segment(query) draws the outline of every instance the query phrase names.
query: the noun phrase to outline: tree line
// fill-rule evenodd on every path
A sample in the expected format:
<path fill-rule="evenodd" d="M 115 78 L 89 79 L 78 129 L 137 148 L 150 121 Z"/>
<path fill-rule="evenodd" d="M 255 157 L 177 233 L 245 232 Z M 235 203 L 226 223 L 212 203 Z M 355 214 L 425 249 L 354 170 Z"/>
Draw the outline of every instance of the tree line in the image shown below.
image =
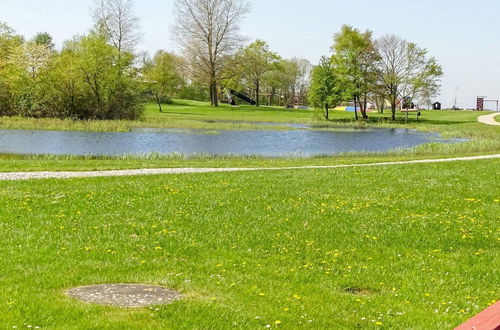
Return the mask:
<path fill-rule="evenodd" d="M 371 31 L 362 32 L 350 26 L 345 25 L 334 37 L 334 42 L 331 48 L 332 54 L 321 58 L 320 63 L 313 69 L 311 77 L 310 99 L 314 105 L 324 109 L 324 118 L 329 119 L 329 110 L 346 101 L 353 101 L 356 119 L 358 119 L 358 108 L 363 118 L 368 118 L 367 108 L 369 102 L 383 113 L 386 103 L 390 105 L 392 120 L 396 120 L 396 112 L 398 105 L 408 108 L 412 107 L 413 102 L 429 105 L 432 99 L 440 90 L 440 79 L 443 74 L 443 69 L 437 62 L 435 58 L 429 56 L 428 51 L 395 35 L 387 35 L 375 40 Z"/>
<path fill-rule="evenodd" d="M 132 12 L 132 4 L 130 0 L 118 1 L 97 0 L 93 10 L 95 26 L 85 35 L 77 36 L 65 42 L 61 50 L 56 50 L 51 36 L 46 33 L 40 33 L 30 40 L 26 40 L 3 22 L 0 26 L 0 115 L 20 115 L 30 117 L 50 117 L 84 119 L 135 119 L 140 116 L 142 109 L 140 98 L 140 83 L 137 78 L 138 71 L 134 64 L 135 60 L 134 49 L 137 38 L 137 19 Z"/>
<path fill-rule="evenodd" d="M 234 90 L 245 93 L 256 100 L 257 107 L 262 103 L 269 105 L 312 104 L 325 110 L 325 117 L 329 118 L 329 110 L 342 102 L 352 101 L 366 119 L 368 103 L 377 103 L 382 110 L 386 102 L 390 102 L 394 118 L 397 104 L 401 99 L 428 99 L 438 92 L 442 69 L 426 50 L 395 36 L 387 36 L 374 41 L 371 31 L 363 32 L 345 25 L 335 36 L 331 54 L 322 58 L 315 68 L 307 60 L 298 58 L 284 59 L 270 48 L 264 40 L 257 40 L 245 45 L 245 38 L 239 34 L 239 27 L 250 8 L 246 0 L 175 0 L 175 21 L 173 33 L 182 50 L 180 55 L 160 50 L 152 57 L 135 49 L 140 38 L 139 19 L 133 12 L 133 0 L 95 0 L 92 12 L 94 23 L 89 32 L 66 41 L 60 50 L 55 49 L 52 37 L 46 33 L 40 33 L 30 40 L 25 39 L 4 23 L 0 23 L 0 115 L 12 115 L 85 119 L 137 119 L 142 115 L 144 101 L 154 100 L 162 112 L 164 104 L 174 97 L 198 100 L 210 100 L 212 106 L 218 106 L 221 99 L 229 99 L 227 91 Z"/>

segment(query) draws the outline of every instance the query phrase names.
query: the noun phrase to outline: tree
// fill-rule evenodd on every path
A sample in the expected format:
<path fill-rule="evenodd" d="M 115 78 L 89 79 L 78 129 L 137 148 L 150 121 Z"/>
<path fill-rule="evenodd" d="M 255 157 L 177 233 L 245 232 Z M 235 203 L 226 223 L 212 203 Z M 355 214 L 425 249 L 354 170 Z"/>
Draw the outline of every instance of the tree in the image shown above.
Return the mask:
<path fill-rule="evenodd" d="M 12 114 L 13 110 L 12 98 L 14 90 L 12 85 L 13 71 L 12 62 L 10 58 L 15 50 L 22 45 L 24 41 L 22 37 L 15 34 L 15 31 L 10 27 L 4 23 L 0 22 L 0 116 Z"/>
<path fill-rule="evenodd" d="M 34 79 L 42 68 L 46 66 L 50 58 L 53 53 L 51 49 L 45 44 L 39 44 L 32 41 L 23 44 L 17 47 L 12 53 L 10 57 L 11 63 L 17 66 L 21 70 L 28 74 Z"/>
<path fill-rule="evenodd" d="M 369 95 L 373 88 L 375 82 L 374 67 L 378 57 L 372 38 L 372 31 L 361 32 L 354 28 L 344 25 L 339 33 L 335 35 L 332 49 L 344 82 L 346 90 L 350 92 L 355 104 L 355 111 L 356 121 L 358 118 L 357 106 L 359 104 L 363 118 L 367 119 L 367 104 Z"/>
<path fill-rule="evenodd" d="M 243 76 L 252 82 L 255 91 L 256 99 L 256 106 L 260 107 L 260 96 L 261 82 L 264 75 L 269 72 L 276 69 L 281 59 L 277 53 L 271 51 L 267 43 L 261 40 L 257 40 L 244 48 L 240 49 L 236 56 L 236 61 Z"/>
<path fill-rule="evenodd" d="M 144 76 L 150 89 L 155 96 L 160 112 L 164 112 L 161 104 L 164 97 L 172 94 L 183 86 L 184 80 L 179 72 L 179 68 L 181 60 L 179 57 L 174 54 L 162 51 L 158 51 L 153 59 L 145 62 L 144 69 Z"/>
<path fill-rule="evenodd" d="M 392 120 L 396 120 L 396 107 L 399 100 L 405 98 L 412 100 L 419 97 L 430 97 L 438 92 L 440 85 L 440 78 L 443 74 L 442 66 L 438 65 L 435 59 L 427 56 L 426 50 L 395 35 L 386 35 L 377 41 L 376 45 L 380 58 L 376 66 L 376 71 L 387 97 L 391 104 L 392 116 Z"/>
<path fill-rule="evenodd" d="M 21 115 L 39 117 L 43 116 L 44 110 L 40 104 L 40 96 L 43 92 L 45 86 L 42 83 L 43 79 L 43 75 L 47 73 L 48 65 L 55 53 L 44 44 L 37 44 L 31 41 L 21 44 L 13 50 L 9 58 L 11 69 L 11 77 L 10 81 L 12 89 L 13 103 Z"/>
<path fill-rule="evenodd" d="M 294 98 L 296 98 L 298 102 L 304 105 L 307 105 L 307 101 L 308 91 L 310 84 L 310 79 L 311 73 L 313 66 L 307 59 L 301 58 L 294 58 L 290 61 L 295 65 L 297 69 L 295 72 L 294 81 L 295 79 L 294 88 Z"/>
<path fill-rule="evenodd" d="M 124 52 L 133 52 L 136 45 L 140 38 L 139 27 L 139 19 L 135 15 L 133 9 L 133 0 L 94 0 L 94 7 L 92 11 L 95 22 L 95 30 L 98 31 L 104 35 L 110 44 L 117 48 L 120 55 Z"/>
<path fill-rule="evenodd" d="M 44 45 L 47 49 L 52 50 L 53 50 L 55 46 L 53 42 L 53 38 L 49 33 L 45 32 L 39 32 L 41 33 L 37 33 L 35 37 L 31 40 L 34 44 L 39 45 Z"/>
<path fill-rule="evenodd" d="M 238 34 L 240 22 L 250 10 L 246 0 L 175 0 L 176 26 L 176 37 L 178 42 L 183 49 L 191 63 L 191 69 L 198 78 L 208 82 L 212 106 L 218 106 L 218 84 L 219 76 L 223 68 L 223 61 L 225 56 L 233 52 L 241 42 L 241 38 Z"/>
<path fill-rule="evenodd" d="M 134 56 L 128 53 L 120 54 L 117 48 L 108 44 L 104 36 L 90 33 L 90 35 L 78 38 L 67 44 L 63 52 L 68 52 L 72 59 L 70 63 L 78 69 L 80 80 L 83 85 L 83 100 L 82 105 L 78 107 L 78 119 L 136 119 L 143 110 L 139 104 L 139 89 L 135 71 L 133 70 Z"/>
<path fill-rule="evenodd" d="M 336 69 L 332 59 L 325 56 L 321 58 L 319 65 L 312 70 L 310 93 L 310 98 L 314 106 L 315 106 L 325 109 L 324 115 L 327 120 L 329 119 L 329 108 L 337 105 L 342 100 L 342 96 L 338 88 L 336 77 Z"/>
<path fill-rule="evenodd" d="M 273 105 L 280 104 L 276 102 L 276 97 L 280 95 L 282 83 L 281 78 L 283 74 L 284 67 L 283 65 L 283 61 L 280 62 L 276 69 L 268 72 L 263 76 L 263 87 L 268 95 L 269 95 L 268 100 L 268 104 L 269 106 Z"/>

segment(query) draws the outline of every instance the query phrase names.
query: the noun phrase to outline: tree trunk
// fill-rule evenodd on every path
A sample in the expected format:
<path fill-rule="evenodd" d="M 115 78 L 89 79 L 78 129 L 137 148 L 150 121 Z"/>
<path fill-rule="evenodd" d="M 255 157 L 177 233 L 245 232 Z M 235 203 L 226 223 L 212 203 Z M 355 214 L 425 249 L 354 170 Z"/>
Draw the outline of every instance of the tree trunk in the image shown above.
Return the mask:
<path fill-rule="evenodd" d="M 214 102 L 214 106 L 217 107 L 219 106 L 218 97 L 217 83 L 215 80 L 213 83 Z"/>
<path fill-rule="evenodd" d="M 392 101 L 391 102 L 391 106 L 392 116 L 392 120 L 395 121 L 396 121 L 396 101 L 394 100 Z"/>
<path fill-rule="evenodd" d="M 217 83 L 214 79 L 210 84 L 210 92 L 211 102 L 211 106 L 216 107 L 218 107 L 218 102 L 217 87 Z"/>
<path fill-rule="evenodd" d="M 367 98 L 365 93 L 364 98 L 362 103 L 360 99 L 361 109 L 362 115 L 364 119 L 368 119 L 367 110 Z"/>
<path fill-rule="evenodd" d="M 329 104 L 325 104 L 325 117 L 328 121 L 329 119 Z"/>
<path fill-rule="evenodd" d="M 214 106 L 214 100 L 213 89 L 212 82 L 210 82 L 209 87 L 210 102 L 211 106 Z"/>
<path fill-rule="evenodd" d="M 357 98 L 355 95 L 354 100 L 355 116 L 356 121 L 360 120 L 359 119 L 357 109 Z"/>
<path fill-rule="evenodd" d="M 155 93 L 156 98 L 158 106 L 159 106 L 159 110 L 162 114 L 163 112 L 161 104 L 161 100 L 158 94 Z"/>
<path fill-rule="evenodd" d="M 260 81 L 258 78 L 256 81 L 256 107 L 260 107 Z"/>

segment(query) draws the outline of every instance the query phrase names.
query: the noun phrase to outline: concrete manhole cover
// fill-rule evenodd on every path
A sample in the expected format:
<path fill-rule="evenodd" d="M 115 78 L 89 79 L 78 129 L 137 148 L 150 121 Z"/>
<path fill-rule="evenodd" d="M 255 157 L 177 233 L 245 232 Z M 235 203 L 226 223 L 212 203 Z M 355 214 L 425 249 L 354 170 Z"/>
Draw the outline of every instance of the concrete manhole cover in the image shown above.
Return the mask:
<path fill-rule="evenodd" d="M 70 297 L 78 299 L 87 303 L 112 306 L 137 308 L 155 305 L 162 305 L 169 304 L 181 299 L 182 295 L 176 291 L 170 290 L 162 287 L 137 284 L 106 284 L 102 285 L 94 285 L 70 289 L 65 293 Z"/>

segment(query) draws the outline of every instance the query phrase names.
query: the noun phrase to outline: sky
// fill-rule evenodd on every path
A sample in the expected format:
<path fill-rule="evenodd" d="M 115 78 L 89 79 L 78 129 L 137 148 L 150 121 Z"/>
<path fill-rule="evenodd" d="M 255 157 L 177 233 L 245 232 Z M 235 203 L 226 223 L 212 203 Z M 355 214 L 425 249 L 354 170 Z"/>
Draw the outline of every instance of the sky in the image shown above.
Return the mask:
<path fill-rule="evenodd" d="M 500 99 L 500 11 L 500 0 L 290 0 L 249 0 L 252 10 L 241 26 L 241 33 L 248 41 L 259 39 L 267 41 L 272 49 L 285 58 L 302 57 L 316 65 L 322 55 L 328 55 L 334 35 L 344 23 L 363 30 L 369 29 L 378 37 L 388 34 L 396 34 L 427 49 L 444 68 L 441 94 L 434 99 L 451 108 L 455 96 L 460 107 L 475 108 L 476 96 L 486 96 L 490 99 Z M 79 34 L 85 34 L 92 25 L 90 10 L 94 0 L 0 0 L 0 20 L 8 24 L 19 33 L 29 38 L 38 32 L 50 32 L 59 48 L 65 40 Z M 135 0 L 135 10 L 141 21 L 142 39 L 137 49 L 153 53 L 159 49 L 180 52 L 172 37 L 171 28 L 174 23 L 173 14 L 173 0 Z"/>

